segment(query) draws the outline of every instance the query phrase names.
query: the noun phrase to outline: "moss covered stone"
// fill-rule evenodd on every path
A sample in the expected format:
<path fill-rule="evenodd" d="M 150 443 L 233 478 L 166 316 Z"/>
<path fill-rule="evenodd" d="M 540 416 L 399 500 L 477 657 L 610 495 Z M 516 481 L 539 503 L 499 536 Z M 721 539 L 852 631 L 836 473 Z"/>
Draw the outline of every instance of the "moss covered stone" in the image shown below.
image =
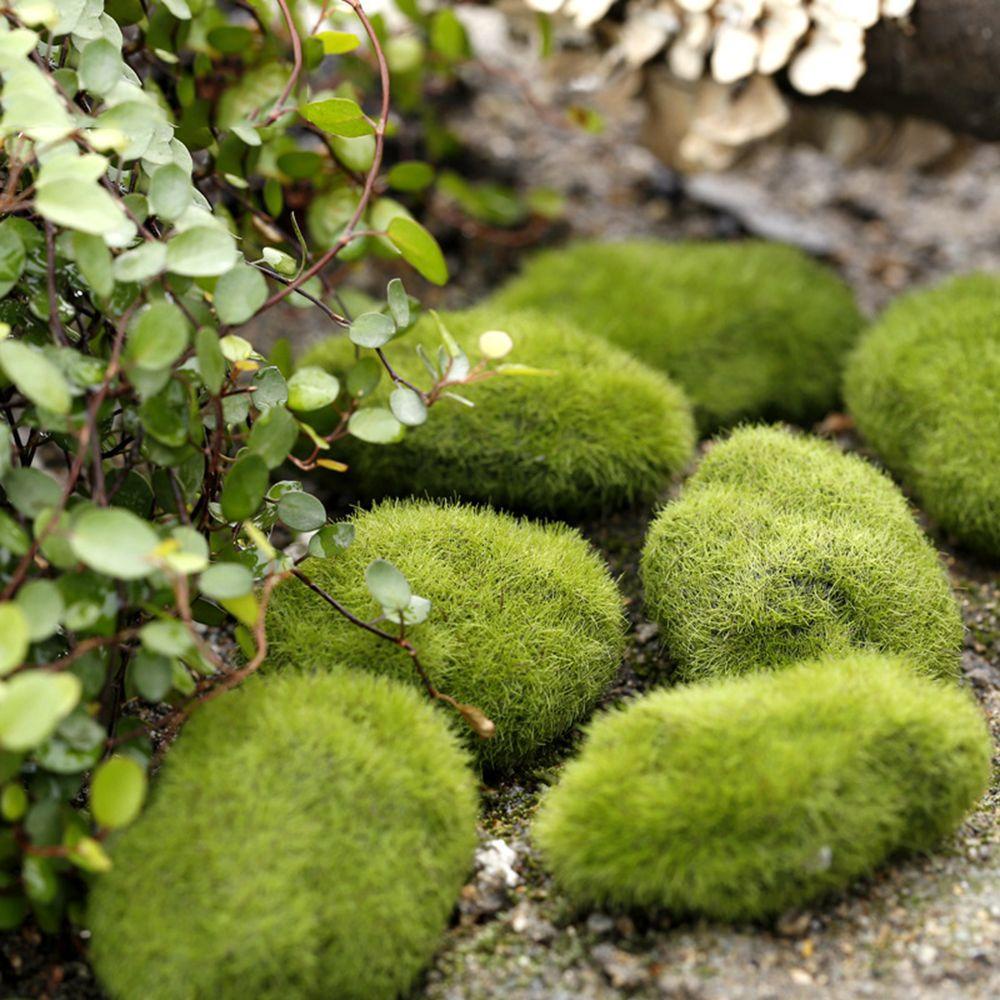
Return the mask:
<path fill-rule="evenodd" d="M 952 830 L 985 789 L 989 778 L 991 746 L 980 712 L 963 690 L 918 676 L 909 663 L 868 653 L 843 659 L 798 665 L 780 673 L 657 692 L 594 723 L 581 756 L 567 767 L 559 785 L 546 796 L 535 826 L 536 838 L 559 883 L 578 902 L 611 907 L 651 906 L 723 920 L 760 920 L 842 890 L 898 853 L 926 851 Z"/>
<path fill-rule="evenodd" d="M 822 416 L 837 403 L 843 357 L 854 341 L 863 322 L 850 291 L 830 270 L 788 246 L 760 242 L 704 243 L 629 242 L 625 243 L 585 243 L 540 254 L 491 300 L 498 309 L 539 309 L 577 322 L 581 329 L 603 336 L 668 374 L 689 394 L 703 432 L 749 419 L 782 419 L 804 424 Z"/>
<path fill-rule="evenodd" d="M 389 560 L 407 576 L 414 592 L 433 602 L 428 620 L 407 630 L 435 687 L 460 701 L 478 706 L 497 724 L 496 736 L 488 741 L 468 736 L 484 767 L 507 768 L 529 757 L 587 715 L 615 675 L 624 647 L 624 619 L 620 594 L 599 557 L 576 531 L 562 524 L 540 525 L 483 509 L 414 501 L 388 501 L 355 516 L 356 539 L 348 549 L 331 560 L 308 559 L 301 567 L 309 577 L 363 618 L 374 618 L 379 611 L 366 589 L 363 571 L 376 557 Z M 288 669 L 315 670 L 335 662 L 378 671 L 417 684 L 411 659 L 396 647 L 344 621 L 311 591 L 292 579 L 276 592 L 267 614 L 271 664 Z"/>
<path fill-rule="evenodd" d="M 661 626 L 661 636 L 683 679 L 740 674 L 858 648 L 910 655 L 921 672 L 942 676 L 956 675 L 963 633 L 960 613 L 937 555 L 913 519 L 902 495 L 888 477 L 856 456 L 843 454 L 832 444 L 775 428 L 743 428 L 711 449 L 677 501 L 665 506 L 651 525 L 643 551 L 641 567 L 648 611 Z"/>
<path fill-rule="evenodd" d="M 549 376 L 496 377 L 457 389 L 476 406 L 472 409 L 448 399 L 433 408 L 426 423 L 408 431 L 402 442 L 386 447 L 347 444 L 345 455 L 360 489 L 369 495 L 407 494 L 468 498 L 525 511 L 581 513 L 652 499 L 690 459 L 695 441 L 691 410 L 682 392 L 664 376 L 597 338 L 588 337 L 560 318 L 510 314 L 489 308 L 445 315 L 443 320 L 472 360 L 479 357 L 477 338 L 488 329 L 508 331 L 516 345 L 508 361 L 556 372 Z M 391 362 L 402 375 L 426 387 L 430 380 L 415 350 L 418 343 L 436 355 L 441 340 L 429 316 L 386 349 Z M 354 346 L 340 336 L 317 346 L 303 361 L 340 373 L 355 360 Z M 387 397 L 390 386 L 385 378 L 378 392 Z"/>
<path fill-rule="evenodd" d="M 934 289 L 911 294 L 894 303 L 864 337 L 851 357 L 846 373 L 845 396 L 860 429 L 892 471 L 913 488 L 924 508 L 939 524 L 971 548 L 995 557 L 1000 556 L 1000 276 L 974 275 L 952 280 Z"/>
<path fill-rule="evenodd" d="M 394 998 L 407 992 L 435 949 L 471 863 L 475 839 L 476 793 L 466 756 L 426 700 L 407 688 L 378 677 L 343 670 L 312 676 L 290 675 L 252 682 L 198 710 L 171 751 L 148 810 L 112 847 L 113 869 L 95 881 L 89 909 L 93 961 L 106 988 L 118 1000 L 188 1000 L 192 998 L 275 1000 Z"/>

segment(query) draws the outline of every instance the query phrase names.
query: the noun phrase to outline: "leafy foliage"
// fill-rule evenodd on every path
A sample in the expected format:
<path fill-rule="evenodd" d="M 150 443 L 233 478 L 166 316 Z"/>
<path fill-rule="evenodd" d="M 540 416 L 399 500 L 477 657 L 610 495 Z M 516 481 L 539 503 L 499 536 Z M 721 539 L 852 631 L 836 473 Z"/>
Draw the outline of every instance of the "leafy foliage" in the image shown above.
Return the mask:
<path fill-rule="evenodd" d="M 845 395 L 859 427 L 892 471 L 912 487 L 931 516 L 969 547 L 995 557 L 1000 556 L 1000 439 L 996 432 L 1000 399 L 1000 280 L 996 276 L 976 275 L 954 279 L 932 290 L 914 293 L 896 302 L 863 338 L 851 358 L 845 377 Z"/>
<path fill-rule="evenodd" d="M 685 397 L 666 377 L 554 316 L 500 312 L 488 306 L 439 318 L 467 354 L 499 352 L 497 373 L 518 374 L 526 364 L 539 371 L 533 378 L 475 380 L 460 390 L 463 401 L 449 399 L 431 421 L 411 432 L 394 452 L 351 447 L 347 459 L 357 475 L 356 483 L 366 494 L 407 493 L 465 497 L 535 512 L 591 512 L 654 498 L 687 463 L 693 451 L 694 427 Z M 438 330 L 434 317 L 426 317 L 386 351 L 392 368 L 417 384 L 438 378 Z M 342 375 L 354 358 L 344 339 L 332 338 L 314 348 L 303 361 Z M 398 393 L 385 378 L 371 398 L 384 401 Z M 512 345 L 517 364 L 501 360 Z"/>
<path fill-rule="evenodd" d="M 289 373 L 287 344 L 267 360 L 240 331 L 242 325 L 281 303 L 317 310 L 338 329 L 353 330 L 328 265 L 377 255 L 411 266 L 439 284 L 448 278 L 444 257 L 434 238 L 402 203 L 381 196 L 386 133 L 391 129 L 385 29 L 352 0 L 333 12 L 256 5 L 227 7 L 176 0 L 157 6 L 46 1 L 14 4 L 0 23 L 0 177 L 0 631 L 0 916 L 3 927 L 16 926 L 29 910 L 45 930 L 56 931 L 66 913 L 78 917 L 83 875 L 109 869 L 104 837 L 141 813 L 148 771 L 192 712 L 255 672 L 267 653 L 264 613 L 273 591 L 295 569 L 286 545 L 308 530 L 320 552 L 351 542 L 294 471 L 346 471 L 334 453 L 345 438 L 384 444 L 402 439 L 417 412 L 426 419 L 442 388 L 434 384 L 390 409 L 362 391 L 383 363 L 367 346 L 343 373 L 345 386 L 318 368 Z M 385 344 L 412 324 L 418 307 L 397 276 L 370 312 Z M 332 195 L 340 213 L 309 246 L 298 220 L 313 223 L 312 205 Z M 233 629 L 247 660 L 235 664 L 205 632 L 221 626 Z M 492 724 L 475 706 L 454 705 L 486 736 Z M 427 598 L 414 594 L 413 619 L 433 613 Z M 332 94 L 315 85 L 339 78 Z"/>
<path fill-rule="evenodd" d="M 810 904 L 871 873 L 896 853 L 927 851 L 952 831 L 989 784 L 991 744 L 979 711 L 964 691 L 920 677 L 911 662 L 855 653 L 845 658 L 802 663 L 779 673 L 656 692 L 594 723 L 581 756 L 568 765 L 559 785 L 546 796 L 533 831 L 560 884 L 577 901 L 612 907 L 651 906 L 723 920 L 762 920 Z"/>
<path fill-rule="evenodd" d="M 476 792 L 466 759 L 440 718 L 412 691 L 383 679 L 341 670 L 310 676 L 279 676 L 254 680 L 205 707 L 185 729 L 159 777 L 157 797 L 139 821 L 111 843 L 112 871 L 96 883 L 89 911 L 95 965 L 111 992 L 124 1000 L 157 997 L 395 997 L 406 992 L 433 952 L 471 862 L 475 842 Z"/>
<path fill-rule="evenodd" d="M 574 321 L 586 332 L 601 335 L 669 374 L 690 396 L 701 431 L 708 432 L 749 419 L 779 419 L 804 424 L 825 414 L 837 402 L 842 362 L 863 324 L 850 291 L 834 274 L 793 248 L 767 242 L 674 244 L 635 242 L 631 243 L 586 243 L 537 255 L 524 270 L 491 299 L 497 309 L 539 309 Z"/>
<path fill-rule="evenodd" d="M 916 525 L 901 494 L 886 476 L 856 456 L 841 454 L 834 445 L 774 428 L 743 428 L 711 449 L 677 501 L 665 505 L 650 527 L 641 565 L 648 611 L 661 625 L 661 637 L 683 679 L 698 679 L 780 667 L 798 660 L 865 649 L 908 655 L 923 673 L 945 677 L 956 676 L 963 631 L 961 617 L 937 554 Z"/>
<path fill-rule="evenodd" d="M 388 616 L 409 605 L 409 591 L 398 581 L 382 580 L 378 591 L 362 582 L 362 571 L 377 557 L 388 559 L 426 600 L 448 612 L 407 628 L 432 686 L 479 707 L 497 725 L 495 738 L 473 745 L 482 766 L 509 769 L 564 733 L 589 712 L 616 672 L 625 643 L 621 597 L 602 562 L 575 530 L 561 524 L 540 525 L 483 509 L 414 501 L 388 501 L 354 517 L 355 540 L 347 550 L 327 558 L 306 560 L 301 567 L 320 588 L 339 596 L 352 612 L 370 621 L 380 611 Z M 269 665 L 284 671 L 322 671 L 340 663 L 416 682 L 409 652 L 331 617 L 318 594 L 291 583 L 278 592 L 268 611 Z"/>

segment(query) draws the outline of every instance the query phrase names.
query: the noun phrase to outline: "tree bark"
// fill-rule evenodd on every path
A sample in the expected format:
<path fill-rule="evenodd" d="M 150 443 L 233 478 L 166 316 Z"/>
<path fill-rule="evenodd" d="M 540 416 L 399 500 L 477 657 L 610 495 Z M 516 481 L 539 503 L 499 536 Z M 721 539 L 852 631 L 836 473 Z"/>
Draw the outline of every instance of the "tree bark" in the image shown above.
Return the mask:
<path fill-rule="evenodd" d="M 860 107 L 938 119 L 953 129 L 988 140 L 1000 139 L 1000 0 L 918 0 L 911 16 L 912 28 L 894 21 L 883 21 L 869 32 L 867 47 L 868 71 L 848 101 Z"/>

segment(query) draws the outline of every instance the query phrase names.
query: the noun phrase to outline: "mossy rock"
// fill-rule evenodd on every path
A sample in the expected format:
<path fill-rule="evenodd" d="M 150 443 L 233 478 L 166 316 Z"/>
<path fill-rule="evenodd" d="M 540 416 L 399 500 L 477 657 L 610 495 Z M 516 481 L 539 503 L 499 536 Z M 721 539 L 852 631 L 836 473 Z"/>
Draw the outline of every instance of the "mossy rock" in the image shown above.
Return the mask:
<path fill-rule="evenodd" d="M 496 737 L 485 741 L 471 734 L 450 709 L 441 709 L 462 728 L 484 768 L 506 769 L 527 759 L 587 715 L 616 673 L 624 650 L 624 619 L 621 596 L 601 559 L 576 531 L 562 524 L 540 525 L 483 509 L 416 501 L 387 501 L 354 517 L 356 536 L 352 546 L 332 559 L 307 559 L 300 568 L 361 618 L 372 619 L 380 612 L 365 586 L 365 569 L 375 558 L 387 559 L 407 576 L 414 592 L 433 602 L 428 620 L 407 630 L 434 685 L 442 692 L 484 711 L 497 725 Z M 323 670 L 332 662 L 375 671 L 418 684 L 411 658 L 391 644 L 348 623 L 299 581 L 290 580 L 275 592 L 267 616 L 270 665 L 288 670 Z"/>
<path fill-rule="evenodd" d="M 94 882 L 89 909 L 93 962 L 104 985 L 118 1000 L 187 1000 L 191 998 L 278 1000 L 394 998 L 407 992 L 433 955 L 473 859 L 477 801 L 468 759 L 435 711 L 414 691 L 379 677 L 343 670 L 254 680 L 197 711 L 170 752 L 147 811 L 112 844 L 113 869 Z"/>
<path fill-rule="evenodd" d="M 490 300 L 497 309 L 539 309 L 577 322 L 582 330 L 599 334 L 671 376 L 688 393 L 703 433 L 748 419 L 783 420 L 807 425 L 837 405 L 843 359 L 863 324 L 851 291 L 833 272 L 791 247 L 763 242 L 674 244 L 651 242 L 585 243 L 541 253 Z"/>
<path fill-rule="evenodd" d="M 982 274 L 953 279 L 932 290 L 918 291 L 895 302 L 864 337 L 848 362 L 844 393 L 857 425 L 889 468 L 913 489 L 926 511 L 943 527 L 971 549 L 1000 558 L 1000 277 Z"/>
<path fill-rule="evenodd" d="M 583 750 L 544 800 L 533 833 L 558 882 L 576 902 L 612 908 L 654 907 L 721 920 L 763 920 L 813 903 L 872 872 L 896 854 L 930 850 L 955 827 L 987 787 L 992 746 L 979 710 L 963 690 L 918 676 L 909 662 L 857 653 L 849 658 L 796 665 L 781 673 L 659 691 L 593 723 Z"/>
<path fill-rule="evenodd" d="M 803 659 L 861 649 L 909 655 L 919 670 L 935 676 L 957 676 L 963 633 L 962 617 L 937 554 L 917 526 L 902 495 L 888 477 L 858 457 L 840 452 L 833 444 L 773 427 L 742 428 L 713 446 L 676 501 L 665 505 L 649 528 L 641 563 L 647 608 L 682 679 L 699 679 L 778 667 Z"/>
<path fill-rule="evenodd" d="M 351 466 L 355 484 L 368 496 L 408 494 L 467 498 L 527 512 L 583 514 L 653 499 L 690 460 L 695 442 L 690 408 L 682 392 L 663 375 L 597 338 L 589 337 L 561 319 L 481 309 L 442 316 L 446 325 L 473 362 L 479 357 L 479 334 L 495 328 L 509 332 L 516 346 L 507 361 L 556 373 L 536 376 L 498 376 L 456 389 L 474 408 L 446 399 L 432 409 L 425 424 L 408 430 L 402 442 L 384 447 L 347 442 L 339 448 Z M 389 345 L 385 352 L 398 373 L 424 387 L 431 382 L 415 350 L 418 343 L 435 355 L 441 342 L 432 318 L 424 317 L 414 329 Z M 302 361 L 340 374 L 355 361 L 355 347 L 341 336 L 317 345 Z M 385 377 L 377 393 L 386 399 L 391 387 Z"/>

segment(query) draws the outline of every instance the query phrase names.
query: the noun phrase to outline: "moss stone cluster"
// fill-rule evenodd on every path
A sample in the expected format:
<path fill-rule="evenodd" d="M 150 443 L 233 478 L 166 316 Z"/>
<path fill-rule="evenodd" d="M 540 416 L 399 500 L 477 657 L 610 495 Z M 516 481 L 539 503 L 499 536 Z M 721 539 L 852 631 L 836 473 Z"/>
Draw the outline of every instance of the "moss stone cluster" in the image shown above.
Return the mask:
<path fill-rule="evenodd" d="M 581 756 L 567 766 L 560 784 L 546 796 L 534 830 L 538 843 L 562 886 L 579 903 L 618 907 L 651 906 L 723 920 L 760 920 L 811 903 L 869 873 L 896 853 L 926 851 L 952 830 L 988 784 L 991 746 L 983 721 L 967 694 L 951 686 L 921 678 L 909 662 L 857 653 L 841 660 L 801 664 L 780 673 L 657 692 L 594 723 Z"/>
<path fill-rule="evenodd" d="M 894 303 L 860 342 L 846 370 L 845 395 L 859 428 L 891 470 L 914 489 L 923 507 L 939 524 L 971 548 L 995 558 L 1000 556 L 1000 276 L 974 275 L 952 280 L 934 289 L 911 294 Z"/>
<path fill-rule="evenodd" d="M 661 625 L 661 636 L 681 678 L 689 680 L 736 675 L 826 655 L 861 649 L 908 655 L 921 672 L 941 677 L 957 675 L 963 631 L 961 617 L 939 558 L 914 521 L 902 495 L 887 477 L 858 457 L 841 453 L 834 445 L 773 427 L 743 428 L 712 448 L 677 500 L 663 508 L 650 528 L 641 563 L 648 612 Z"/>
<path fill-rule="evenodd" d="M 483 767 L 505 769 L 522 762 L 587 715 L 615 675 L 624 649 L 624 620 L 621 597 L 603 562 L 575 530 L 562 524 L 540 525 L 484 509 L 416 501 L 387 501 L 354 517 L 355 541 L 343 553 L 328 559 L 309 559 L 301 566 L 308 576 L 362 618 L 374 618 L 379 612 L 364 583 L 365 567 L 376 558 L 387 559 L 407 576 L 414 592 L 432 601 L 432 615 L 408 631 L 435 686 L 460 701 L 477 706 L 497 724 L 497 736 L 486 742 L 468 734 Z M 346 622 L 314 593 L 293 579 L 274 593 L 267 618 L 271 667 L 299 671 L 326 670 L 331 663 L 376 670 L 414 684 L 419 683 L 410 658 L 396 647 Z"/>
<path fill-rule="evenodd" d="M 708 432 L 748 419 L 785 420 L 803 425 L 821 417 L 838 402 L 843 359 L 861 330 L 862 320 L 849 289 L 831 271 L 791 247 L 767 243 L 628 243 L 588 243 L 542 253 L 491 300 L 497 309 L 536 309 L 577 322 L 582 330 L 601 335 L 668 374 L 686 391 L 694 406 L 701 431 Z"/>
<path fill-rule="evenodd" d="M 694 448 L 694 424 L 684 394 L 664 376 L 598 338 L 589 337 L 561 318 L 485 308 L 442 316 L 446 326 L 472 360 L 479 356 L 477 340 L 485 330 L 504 329 L 515 342 L 509 361 L 553 372 L 542 376 L 495 377 L 457 389 L 475 408 L 447 400 L 436 406 L 426 424 L 409 430 L 401 443 L 386 447 L 350 443 L 343 455 L 352 468 L 354 484 L 368 496 L 411 494 L 466 498 L 524 511 L 582 514 L 653 499 L 688 462 Z M 410 332 L 385 348 L 391 364 L 405 377 L 425 385 L 428 377 L 416 351 L 418 343 L 435 355 L 441 342 L 432 318 L 426 317 Z M 340 336 L 318 345 L 302 361 L 339 373 L 354 362 L 355 348 Z M 390 388 L 385 378 L 378 392 L 386 396 Z"/>
<path fill-rule="evenodd" d="M 476 792 L 466 757 L 427 701 L 403 686 L 363 673 L 333 670 L 312 676 L 276 677 L 251 682 L 198 710 L 171 751 L 149 809 L 112 846 L 113 869 L 94 883 L 89 912 L 93 961 L 106 987 L 118 1000 L 185 1000 L 189 998 L 281 1000 L 334 997 L 389 1000 L 407 992 L 435 949 L 471 863 L 475 840 Z"/>

